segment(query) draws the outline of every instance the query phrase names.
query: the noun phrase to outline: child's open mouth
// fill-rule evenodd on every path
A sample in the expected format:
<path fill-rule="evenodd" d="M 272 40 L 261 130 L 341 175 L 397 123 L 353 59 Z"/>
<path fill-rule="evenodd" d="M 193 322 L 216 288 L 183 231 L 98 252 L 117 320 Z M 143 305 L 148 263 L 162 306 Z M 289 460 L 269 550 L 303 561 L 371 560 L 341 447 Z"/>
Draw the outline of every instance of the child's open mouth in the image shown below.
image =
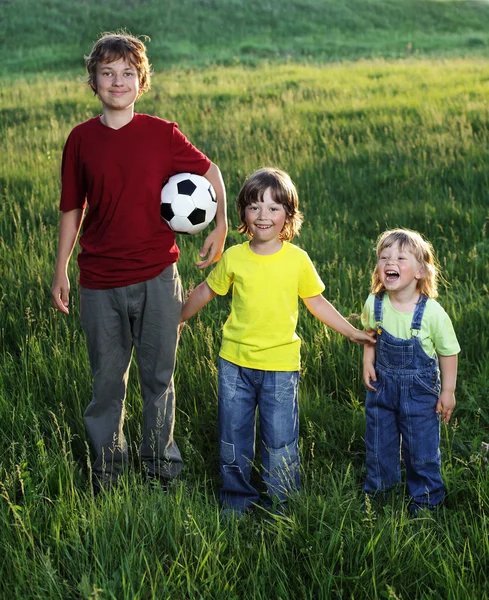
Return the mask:
<path fill-rule="evenodd" d="M 391 282 L 396 281 L 399 277 L 399 273 L 393 270 L 387 270 L 386 272 L 385 270 L 386 281 Z"/>

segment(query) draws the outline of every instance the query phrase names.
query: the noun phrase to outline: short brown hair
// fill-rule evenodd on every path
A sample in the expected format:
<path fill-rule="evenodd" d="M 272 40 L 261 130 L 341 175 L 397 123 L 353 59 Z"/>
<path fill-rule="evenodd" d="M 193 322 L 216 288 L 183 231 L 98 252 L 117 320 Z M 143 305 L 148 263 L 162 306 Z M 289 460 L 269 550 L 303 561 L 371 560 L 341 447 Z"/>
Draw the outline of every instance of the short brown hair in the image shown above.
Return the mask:
<path fill-rule="evenodd" d="M 429 298 L 436 298 L 438 295 L 438 288 L 439 268 L 435 258 L 434 251 L 431 243 L 424 238 L 420 233 L 408 229 L 398 228 L 397 229 L 387 230 L 379 236 L 376 246 L 376 253 L 378 258 L 385 249 L 397 243 L 400 250 L 406 249 L 413 254 L 417 261 L 422 267 L 423 271 L 423 275 L 417 283 L 417 290 Z M 371 289 L 372 293 L 378 295 L 386 290 L 380 280 L 378 272 L 378 265 L 376 265 L 372 277 L 372 285 Z"/>
<path fill-rule="evenodd" d="M 271 167 L 265 167 L 258 170 L 247 178 L 239 193 L 237 203 L 238 212 L 241 220 L 238 231 L 252 237 L 246 222 L 246 207 L 259 201 L 263 201 L 263 197 L 267 189 L 271 189 L 273 201 L 284 206 L 287 218 L 279 238 L 284 241 L 290 241 L 294 236 L 299 234 L 304 215 L 298 209 L 298 196 L 296 188 L 289 175 L 280 169 Z"/>
<path fill-rule="evenodd" d="M 84 57 L 88 75 L 88 83 L 94 92 L 97 93 L 96 84 L 96 75 L 97 65 L 112 62 L 121 59 L 128 60 L 138 72 L 139 88 L 138 98 L 145 92 L 149 90 L 151 85 L 151 66 L 148 59 L 145 45 L 140 39 L 125 32 L 106 32 L 96 41 L 90 54 Z M 150 37 L 145 36 L 148 42 Z"/>

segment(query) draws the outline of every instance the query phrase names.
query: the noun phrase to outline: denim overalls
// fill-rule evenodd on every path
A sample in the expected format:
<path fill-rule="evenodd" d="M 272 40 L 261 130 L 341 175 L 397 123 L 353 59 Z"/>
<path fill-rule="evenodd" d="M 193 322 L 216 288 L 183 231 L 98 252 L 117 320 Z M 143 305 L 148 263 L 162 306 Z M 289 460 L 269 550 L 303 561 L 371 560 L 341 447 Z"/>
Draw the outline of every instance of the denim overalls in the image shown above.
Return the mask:
<path fill-rule="evenodd" d="M 375 297 L 374 312 L 377 325 L 376 366 L 377 382 L 372 382 L 377 392 L 367 391 L 366 408 L 366 457 L 367 477 L 364 490 L 367 494 L 388 490 L 400 482 L 400 439 L 406 471 L 407 485 L 414 507 L 434 507 L 444 499 L 445 490 L 440 471 L 440 417 L 435 411 L 440 391 L 440 383 L 437 357 L 428 357 L 423 349 L 418 337 L 427 300 L 427 296 L 421 295 L 415 309 L 411 325 L 411 338 L 407 340 L 395 337 L 382 327 L 382 298 Z"/>

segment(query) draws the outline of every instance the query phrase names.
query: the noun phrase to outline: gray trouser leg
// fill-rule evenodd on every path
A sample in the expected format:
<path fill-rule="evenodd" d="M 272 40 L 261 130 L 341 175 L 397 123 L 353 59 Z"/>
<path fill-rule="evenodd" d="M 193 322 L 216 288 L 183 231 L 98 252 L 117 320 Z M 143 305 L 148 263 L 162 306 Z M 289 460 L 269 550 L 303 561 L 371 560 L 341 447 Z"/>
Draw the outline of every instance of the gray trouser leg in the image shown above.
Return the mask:
<path fill-rule="evenodd" d="M 141 458 L 150 473 L 169 478 L 175 476 L 181 471 L 183 464 L 179 450 L 173 438 L 175 415 L 175 400 L 173 376 L 175 364 L 178 333 L 183 297 L 182 285 L 175 265 L 168 268 L 158 277 L 146 283 L 145 302 L 133 324 L 133 338 L 143 399 L 143 437 L 140 449 Z"/>
<path fill-rule="evenodd" d="M 92 467 L 94 476 L 103 481 L 116 479 L 127 460 L 127 445 L 123 432 L 124 406 L 129 368 L 132 352 L 132 343 L 129 317 L 125 308 L 126 302 L 126 287 L 109 290 L 94 290 L 80 288 L 81 308 L 81 321 L 85 333 L 89 358 L 93 377 L 92 392 L 92 400 L 84 414 L 85 423 L 95 454 L 95 459 Z"/>
<path fill-rule="evenodd" d="M 141 446 L 141 457 L 150 472 L 170 478 L 179 473 L 183 465 L 178 448 L 173 439 L 175 408 L 173 381 L 178 329 L 182 300 L 182 289 L 176 265 L 172 265 L 155 279 L 121 288 L 105 290 L 92 290 L 81 288 L 81 319 L 86 338 L 93 379 L 93 398 L 83 415 L 95 453 L 93 472 L 96 477 L 105 480 L 116 478 L 127 460 L 127 445 L 123 433 L 124 405 L 129 367 L 134 346 L 138 365 L 143 401 L 143 438 Z"/>

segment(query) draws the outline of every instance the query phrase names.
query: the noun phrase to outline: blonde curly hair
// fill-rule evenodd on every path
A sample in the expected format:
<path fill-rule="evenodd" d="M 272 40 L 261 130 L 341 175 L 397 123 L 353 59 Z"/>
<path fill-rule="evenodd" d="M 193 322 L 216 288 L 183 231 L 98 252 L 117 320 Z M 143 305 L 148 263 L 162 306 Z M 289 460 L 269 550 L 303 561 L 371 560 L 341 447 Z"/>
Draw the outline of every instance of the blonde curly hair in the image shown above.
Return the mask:
<path fill-rule="evenodd" d="M 423 274 L 417 283 L 417 288 L 419 292 L 425 295 L 429 298 L 436 298 L 438 295 L 438 289 L 439 267 L 434 254 L 433 245 L 419 233 L 412 230 L 401 228 L 384 231 L 379 237 L 376 244 L 376 252 L 378 259 L 383 251 L 388 248 L 397 243 L 400 250 L 405 249 L 412 253 L 418 262 L 422 266 Z M 378 296 L 384 292 L 385 288 L 380 280 L 378 272 L 378 266 L 377 264 L 372 274 L 371 291 Z"/>

